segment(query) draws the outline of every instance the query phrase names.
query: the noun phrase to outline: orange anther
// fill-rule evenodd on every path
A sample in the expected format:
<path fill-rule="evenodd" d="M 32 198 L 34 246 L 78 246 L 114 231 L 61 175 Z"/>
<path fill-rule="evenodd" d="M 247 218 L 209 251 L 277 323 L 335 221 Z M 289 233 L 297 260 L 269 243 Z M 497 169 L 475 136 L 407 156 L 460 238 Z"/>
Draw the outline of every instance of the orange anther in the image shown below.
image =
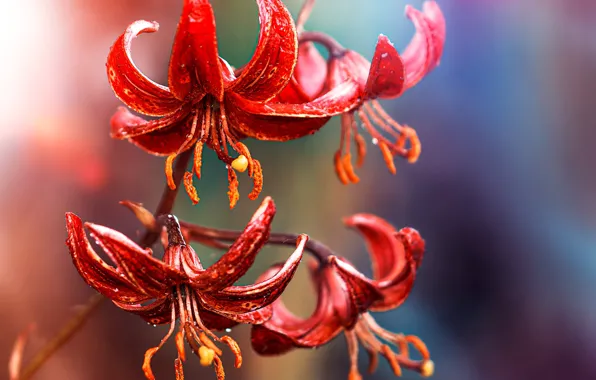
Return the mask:
<path fill-rule="evenodd" d="M 230 349 L 233 353 L 235 357 L 235 366 L 236 368 L 240 368 L 242 364 L 243 360 L 240 348 L 237 342 L 232 338 L 228 336 L 224 336 L 221 338 L 221 342 L 222 341 L 228 345 Z"/>
<path fill-rule="evenodd" d="M 192 203 L 195 205 L 199 202 L 200 198 L 199 199 L 197 191 L 193 184 L 193 180 L 192 178 L 193 174 L 190 172 L 185 172 L 184 177 L 184 181 L 183 181 L 185 189 Z"/>
<path fill-rule="evenodd" d="M 342 184 L 346 185 L 350 182 L 345 170 L 342 160 L 341 156 L 341 152 L 339 150 L 335 153 L 334 158 L 334 166 L 336 173 L 337 176 L 342 183 Z"/>
<path fill-rule="evenodd" d="M 229 189 L 227 194 L 228 194 L 230 205 L 230 209 L 233 209 L 239 199 L 239 195 L 238 188 L 239 185 L 236 173 L 230 166 L 228 169 L 228 173 Z"/>
<path fill-rule="evenodd" d="M 165 165 L 165 172 L 168 186 L 171 190 L 175 190 L 176 186 L 175 182 L 173 178 L 173 162 L 177 155 L 178 154 L 172 154 L 166 158 Z"/>
<path fill-rule="evenodd" d="M 390 150 L 387 144 L 383 141 L 379 141 L 378 145 L 382 153 L 383 157 L 384 160 L 390 172 L 395 175 L 396 173 L 396 169 L 393 158 L 393 155 Z"/>
<path fill-rule="evenodd" d="M 346 174 L 349 180 L 354 184 L 359 182 L 359 177 L 355 174 L 353 166 L 351 160 L 351 153 L 347 153 L 342 159 L 342 163 Z"/>
<path fill-rule="evenodd" d="M 254 166 L 254 170 L 252 178 L 253 178 L 253 190 L 249 193 L 248 198 L 252 200 L 257 199 L 261 192 L 263 187 L 263 175 L 261 166 L 259 161 L 255 159 L 252 160 Z"/>
<path fill-rule="evenodd" d="M 199 143 L 195 144 L 194 157 L 193 166 L 193 170 L 199 180 L 201 178 L 202 156 L 203 147 L 203 143 L 201 142 L 197 142 Z"/>

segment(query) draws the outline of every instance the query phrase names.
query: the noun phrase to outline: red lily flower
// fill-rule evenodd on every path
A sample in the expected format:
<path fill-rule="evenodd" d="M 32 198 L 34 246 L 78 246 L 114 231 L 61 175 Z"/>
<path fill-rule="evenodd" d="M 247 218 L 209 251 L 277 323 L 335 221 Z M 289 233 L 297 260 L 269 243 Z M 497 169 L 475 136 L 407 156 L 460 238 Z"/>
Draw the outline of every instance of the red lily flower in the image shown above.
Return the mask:
<path fill-rule="evenodd" d="M 389 223 L 373 215 L 359 214 L 345 220 L 346 224 L 357 229 L 364 237 L 372 256 L 374 279 L 368 279 L 345 260 L 333 254 L 329 249 L 311 241 L 305 249 L 315 252 L 319 260 L 318 264 L 311 265 L 311 273 L 318 290 L 318 300 L 316 309 L 312 316 L 305 319 L 297 317 L 288 310 L 280 299 L 274 301 L 272 318 L 261 325 L 252 327 L 252 346 L 261 355 L 277 355 L 297 347 L 318 347 L 327 343 L 343 331 L 347 340 L 351 363 L 349 380 L 361 379 L 357 366 L 358 344 L 362 344 L 370 356 L 369 372 L 375 371 L 379 353 L 389 361 L 395 374 L 401 376 L 401 366 L 418 371 L 422 376 L 430 376 L 435 368 L 425 344 L 418 337 L 392 333 L 380 327 L 367 311 L 383 311 L 395 308 L 404 302 L 412 288 L 417 270 L 421 262 L 424 250 L 424 242 L 417 231 L 407 227 L 397 232 Z M 411 360 L 408 350 L 408 344 L 412 344 L 421 353 L 422 361 Z M 262 280 L 279 270 L 279 266 L 274 266 L 262 276 Z M 387 343 L 395 345 L 401 353 L 394 353 Z"/>
<path fill-rule="evenodd" d="M 158 346 L 147 350 L 143 366 L 145 376 L 150 380 L 154 379 L 150 364 L 152 357 L 173 333 L 177 318 L 181 323 L 176 337 L 178 356 L 175 363 L 177 379 L 182 379 L 182 362 L 185 358 L 183 341 L 184 337 L 204 365 L 214 364 L 218 379 L 224 379 L 223 366 L 220 357 L 222 353 L 213 341 L 226 343 L 236 355 L 236 368 L 241 365 L 242 359 L 238 345 L 233 339 L 227 336 L 219 338 L 210 330 L 227 328 L 239 323 L 263 323 L 271 317 L 271 303 L 279 297 L 293 276 L 301 259 L 307 238 L 304 234 L 298 238 L 296 250 L 274 275 L 267 279 L 248 286 L 233 286 L 235 282 L 244 275 L 253 263 L 256 255 L 268 238 L 275 207 L 271 198 L 267 197 L 238 238 L 218 261 L 208 268 L 204 269 L 192 247 L 186 243 L 177 220 L 174 216 L 168 216 L 165 220 L 167 235 L 167 246 L 162 260 L 155 258 L 150 249 L 144 249 L 122 234 L 109 228 L 89 223 L 85 225 L 97 243 L 114 263 L 115 268 L 103 261 L 92 248 L 86 236 L 81 219 L 72 213 L 66 213 L 68 236 L 67 243 L 75 266 L 87 284 L 111 300 L 116 306 L 139 316 L 151 324 L 170 324 L 170 330 Z"/>
<path fill-rule="evenodd" d="M 132 23 L 113 45 L 108 56 L 107 65 L 108 78 L 116 95 L 134 111 L 159 118 L 149 122 L 121 107 L 112 118 L 112 138 L 127 139 L 147 152 L 168 157 L 166 161 L 166 173 L 171 189 L 176 186 L 172 178 L 172 161 L 178 154 L 194 147 L 194 174 L 200 179 L 202 150 L 205 144 L 216 152 L 220 160 L 226 163 L 230 187 L 229 195 L 232 208 L 239 198 L 237 176 L 234 170 L 242 172 L 247 169 L 254 182 L 254 189 L 249 195 L 249 199 L 256 199 L 262 188 L 262 173 L 259 161 L 252 158 L 246 146 L 238 140 L 245 136 L 228 120 L 227 111 L 238 98 L 261 103 L 274 97 L 284 88 L 290 79 L 297 57 L 297 35 L 291 15 L 280 0 L 257 0 L 261 25 L 258 45 L 252 58 L 239 76 L 235 77 L 232 68 L 218 54 L 214 13 L 209 0 L 185 0 L 173 47 L 169 67 L 169 87 L 157 84 L 142 74 L 134 64 L 130 54 L 131 42 L 138 34 L 158 31 L 159 24 L 155 22 L 139 21 Z M 187 173 L 184 185 L 194 204 L 200 200 L 192 183 L 192 173 Z M 228 150 L 228 143 L 239 155 L 236 159 L 232 159 Z"/>
<path fill-rule="evenodd" d="M 363 128 L 373 137 L 373 144 L 378 146 L 391 173 L 395 174 L 396 170 L 393 160 L 395 155 L 403 156 L 410 162 L 415 162 L 419 157 L 421 150 L 420 142 L 414 129 L 396 122 L 383 109 L 376 99 L 386 99 L 398 97 L 407 89 L 412 87 L 416 84 L 439 64 L 442 55 L 445 37 L 445 22 L 442 12 L 435 1 L 426 1 L 421 12 L 407 5 L 406 14 L 416 26 L 416 33 L 401 57 L 386 36 L 381 35 L 378 40 L 372 63 L 357 53 L 343 47 L 331 37 L 319 32 L 300 32 L 299 37 L 300 43 L 297 65 L 289 85 L 277 96 L 280 101 L 295 103 L 309 102 L 329 90 L 346 82 L 357 82 L 360 92 L 360 102 L 353 108 L 341 115 L 342 130 L 341 135 L 340 148 L 335 155 L 335 167 L 337 175 L 344 184 L 360 181 L 352 166 L 350 143 L 353 138 L 357 148 L 357 167 L 362 165 L 366 152 L 365 139 L 358 133 L 355 115 L 359 117 Z M 315 1 L 310 0 L 305 3 L 298 20 L 297 29 L 301 30 Z M 329 59 L 327 63 L 312 43 L 321 43 L 329 52 Z M 381 131 L 390 136 L 394 141 L 385 137 Z M 405 147 L 409 140 L 409 148 Z"/>

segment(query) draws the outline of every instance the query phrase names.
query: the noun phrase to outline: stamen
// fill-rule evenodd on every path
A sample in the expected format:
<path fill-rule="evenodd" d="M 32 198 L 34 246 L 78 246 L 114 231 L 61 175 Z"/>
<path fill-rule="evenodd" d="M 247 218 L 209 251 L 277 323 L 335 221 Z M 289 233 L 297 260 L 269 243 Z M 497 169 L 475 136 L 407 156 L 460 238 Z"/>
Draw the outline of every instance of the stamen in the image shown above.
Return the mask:
<path fill-rule="evenodd" d="M 296 25 L 296 29 L 298 33 L 301 33 L 304 29 L 304 25 L 307 20 L 309 17 L 315 2 L 315 0 L 305 0 L 297 18 Z"/>
<path fill-rule="evenodd" d="M 366 156 L 366 142 L 364 138 L 361 134 L 357 132 L 355 124 L 354 125 L 354 140 L 356 144 L 357 150 L 357 160 L 356 167 L 360 167 L 363 165 L 365 156 Z"/>
<path fill-rule="evenodd" d="M 198 336 L 200 342 L 205 346 L 212 350 L 220 357 L 223 353 L 215 344 L 205 333 L 206 332 L 201 332 Z"/>
<path fill-rule="evenodd" d="M 166 158 L 165 165 L 165 172 L 168 186 L 171 190 L 175 190 L 176 186 L 175 182 L 173 178 L 173 162 L 177 155 L 178 154 L 171 154 Z"/>
<path fill-rule="evenodd" d="M 185 361 L 186 359 L 185 351 L 184 346 L 184 337 L 182 331 L 180 331 L 176 334 L 175 339 L 175 341 L 177 349 L 177 350 L 180 360 Z"/>
<path fill-rule="evenodd" d="M 184 181 L 183 181 L 185 189 L 193 205 L 195 205 L 199 202 L 200 198 L 199 199 L 197 191 L 193 183 L 193 174 L 190 172 L 185 172 L 184 177 Z"/>
<path fill-rule="evenodd" d="M 261 192 L 263 187 L 263 175 L 261 165 L 259 161 L 253 158 L 254 171 L 252 176 L 253 180 L 253 190 L 249 193 L 248 198 L 253 200 L 257 199 Z"/>
<path fill-rule="evenodd" d="M 239 185 L 236 173 L 230 166 L 228 169 L 228 175 L 229 189 L 227 194 L 228 194 L 230 206 L 230 209 L 233 209 L 239 199 L 238 185 Z"/>
<path fill-rule="evenodd" d="M 385 345 L 383 345 L 381 349 L 381 352 L 383 355 L 388 361 L 394 373 L 398 377 L 402 375 L 402 371 L 399 362 L 396 357 L 395 353 L 393 352 L 389 346 Z"/>
<path fill-rule="evenodd" d="M 175 362 L 175 379 L 178 380 L 184 380 L 184 378 L 182 362 L 179 358 L 176 358 L 174 364 Z"/>
<path fill-rule="evenodd" d="M 358 340 L 355 331 L 346 331 L 345 333 L 351 365 L 348 380 L 361 380 L 362 378 L 359 372 L 358 367 Z"/>
<path fill-rule="evenodd" d="M 233 160 L 231 165 L 233 169 L 239 172 L 244 172 L 247 170 L 248 166 L 248 160 L 246 156 L 242 155 L 239 156 Z"/>
<path fill-rule="evenodd" d="M 224 380 L 225 378 L 225 373 L 221 359 L 217 356 L 215 356 L 214 359 L 214 366 L 217 378 L 217 380 Z"/>
<path fill-rule="evenodd" d="M 429 377 L 433 375 L 435 366 L 433 361 L 431 360 L 424 360 L 420 368 L 420 372 L 421 376 L 425 377 Z"/>
<path fill-rule="evenodd" d="M 161 341 L 158 346 L 149 349 L 145 352 L 144 361 L 142 367 L 143 372 L 148 380 L 155 380 L 155 377 L 152 371 L 151 366 L 151 359 L 155 354 L 165 343 L 169 339 L 173 332 L 176 324 L 175 306 L 173 304 L 172 308 L 170 329 L 166 335 Z"/>
<path fill-rule="evenodd" d="M 242 364 L 243 360 L 240 348 L 237 342 L 232 338 L 228 336 L 223 336 L 220 340 L 227 344 L 230 349 L 233 353 L 235 357 L 235 366 L 236 368 L 240 368 Z"/>
<path fill-rule="evenodd" d="M 252 158 L 249 150 L 246 146 L 246 145 L 240 142 L 236 142 L 235 148 L 238 152 L 239 154 L 243 155 L 247 158 L 248 164 L 248 172 L 249 178 L 253 176 L 254 167 Z"/>
<path fill-rule="evenodd" d="M 205 346 L 201 346 L 198 351 L 198 353 L 200 360 L 200 364 L 203 366 L 209 366 L 213 363 L 215 356 L 215 351 Z"/>
<path fill-rule="evenodd" d="M 384 160 L 390 172 L 394 175 L 396 174 L 396 169 L 394 161 L 394 157 L 385 141 L 380 140 L 378 144 L 378 145 L 380 149 Z"/>
<path fill-rule="evenodd" d="M 345 171 L 345 169 L 342 161 L 341 152 L 339 149 L 335 154 L 334 157 L 334 165 L 336 173 L 337 176 L 342 183 L 342 184 L 347 185 L 350 181 Z"/>
<path fill-rule="evenodd" d="M 426 345 L 419 337 L 411 335 L 405 337 L 405 340 L 413 345 L 416 349 L 421 355 L 424 360 L 429 360 L 430 358 L 430 354 Z"/>
<path fill-rule="evenodd" d="M 204 142 L 197 142 L 195 145 L 194 153 L 193 170 L 199 180 L 201 178 L 202 156 Z"/>

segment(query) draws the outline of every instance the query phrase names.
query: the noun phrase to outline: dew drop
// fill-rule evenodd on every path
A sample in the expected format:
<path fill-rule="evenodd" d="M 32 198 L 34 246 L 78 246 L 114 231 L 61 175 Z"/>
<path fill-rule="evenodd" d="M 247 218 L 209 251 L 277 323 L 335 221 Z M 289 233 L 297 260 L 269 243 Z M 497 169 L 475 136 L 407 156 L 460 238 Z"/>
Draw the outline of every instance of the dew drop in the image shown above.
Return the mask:
<path fill-rule="evenodd" d="M 382 53 L 381 56 L 381 58 L 386 58 L 388 55 L 388 53 Z"/>
<path fill-rule="evenodd" d="M 372 140 L 372 144 L 377 145 L 379 142 L 380 141 L 376 138 L 373 138 Z"/>
<path fill-rule="evenodd" d="M 230 328 L 226 328 L 225 331 L 227 333 L 229 333 L 233 330 Z"/>

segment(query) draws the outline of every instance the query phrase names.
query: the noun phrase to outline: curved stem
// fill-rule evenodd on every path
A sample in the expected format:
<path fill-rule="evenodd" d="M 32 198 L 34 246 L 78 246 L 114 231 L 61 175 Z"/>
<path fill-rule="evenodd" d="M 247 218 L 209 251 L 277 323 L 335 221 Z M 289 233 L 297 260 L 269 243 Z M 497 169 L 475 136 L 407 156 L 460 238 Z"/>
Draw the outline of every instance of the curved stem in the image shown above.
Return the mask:
<path fill-rule="evenodd" d="M 22 370 L 18 380 L 27 380 L 31 378 L 51 356 L 74 336 L 98 307 L 105 298 L 101 294 L 97 293 L 89 298 L 79 312 L 66 323 L 54 338 L 44 346 Z M 176 189 L 172 190 L 166 185 L 166 186 L 154 215 L 157 216 L 170 213 L 174 205 L 180 184 L 192 153 L 192 149 L 181 153 L 176 162 L 173 173 L 173 177 L 176 184 Z M 140 245 L 144 247 L 149 247 L 153 245 L 159 237 L 159 233 L 147 230 L 140 241 Z"/>
<path fill-rule="evenodd" d="M 195 240 L 200 243 L 222 249 L 226 249 L 230 246 L 220 243 L 220 241 L 235 241 L 241 235 L 243 231 L 219 229 L 201 226 L 186 222 L 180 221 L 180 225 L 189 235 L 190 240 Z M 321 242 L 310 238 L 305 245 L 305 250 L 312 254 L 322 265 L 326 264 L 329 256 L 336 254 L 327 246 Z M 270 236 L 266 244 L 282 245 L 295 246 L 297 240 L 301 234 L 281 233 L 270 233 Z"/>
<path fill-rule="evenodd" d="M 98 307 L 104 299 L 103 295 L 96 293 L 90 298 L 77 314 L 68 321 L 53 339 L 52 339 L 30 360 L 28 364 L 23 370 L 19 380 L 29 380 L 55 352 L 71 339 L 76 332 L 82 327 L 89 317 Z"/>

